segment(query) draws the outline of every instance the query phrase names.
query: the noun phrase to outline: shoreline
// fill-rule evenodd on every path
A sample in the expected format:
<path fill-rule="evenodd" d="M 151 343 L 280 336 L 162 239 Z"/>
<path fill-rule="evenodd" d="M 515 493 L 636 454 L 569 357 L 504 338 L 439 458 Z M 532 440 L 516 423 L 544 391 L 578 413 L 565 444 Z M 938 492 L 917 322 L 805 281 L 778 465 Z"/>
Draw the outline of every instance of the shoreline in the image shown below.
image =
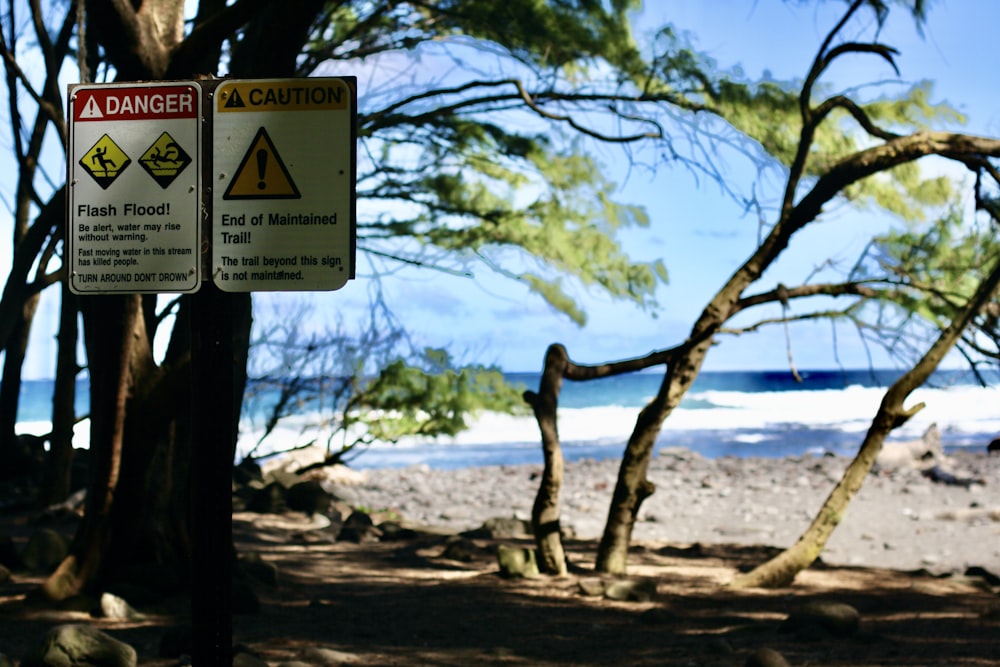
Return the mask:
<path fill-rule="evenodd" d="M 788 547 L 800 537 L 850 461 L 847 456 L 811 455 L 776 458 L 706 458 L 689 450 L 675 448 L 662 451 L 651 460 L 648 476 L 658 490 L 642 504 L 633 532 L 633 544 L 656 542 L 681 546 L 693 544 L 734 544 Z M 933 481 L 912 467 L 870 473 L 820 557 L 828 564 L 953 573 L 977 565 L 1000 575 L 1000 457 L 962 451 L 948 457 L 949 469 L 958 477 L 982 480 L 964 487 Z M 354 506 L 396 512 L 407 522 L 457 532 L 475 529 L 492 517 L 529 519 L 542 465 L 518 464 L 441 470 L 418 464 L 403 468 L 327 469 L 319 475 L 333 495 Z M 618 471 L 618 459 L 568 461 L 560 498 L 562 530 L 576 538 L 590 540 L 601 536 Z M 264 466 L 270 469 L 290 466 L 290 459 Z"/>

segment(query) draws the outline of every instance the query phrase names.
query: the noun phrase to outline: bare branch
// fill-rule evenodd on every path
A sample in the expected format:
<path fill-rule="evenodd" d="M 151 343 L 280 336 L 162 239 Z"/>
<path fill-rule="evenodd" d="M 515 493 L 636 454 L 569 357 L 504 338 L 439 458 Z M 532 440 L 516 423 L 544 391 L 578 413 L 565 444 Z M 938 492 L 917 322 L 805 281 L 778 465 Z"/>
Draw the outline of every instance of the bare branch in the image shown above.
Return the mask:
<path fill-rule="evenodd" d="M 503 102 L 521 102 L 541 117 L 558 122 L 564 122 L 577 131 L 605 142 L 618 143 L 630 143 L 645 139 L 662 139 L 665 133 L 660 125 L 652 119 L 627 116 L 611 107 L 607 109 L 622 119 L 654 126 L 654 130 L 621 136 L 604 133 L 584 125 L 569 115 L 553 113 L 543 108 L 545 102 L 568 102 L 572 103 L 609 104 L 621 101 L 621 95 L 594 93 L 563 93 L 555 91 L 530 93 L 519 79 L 502 79 L 493 81 L 471 81 L 456 87 L 431 90 L 416 94 L 394 103 L 362 120 L 359 124 L 369 134 L 389 126 L 400 124 L 418 125 L 431 119 L 443 117 L 465 110 L 486 111 L 482 107 Z M 480 88 L 500 88 L 513 86 L 517 92 L 464 98 L 452 104 L 438 107 L 422 114 L 402 113 L 402 109 L 418 101 L 462 94 Z M 710 107 L 695 104 L 673 95 L 645 95 L 632 98 L 632 102 L 666 103 L 684 108 L 691 111 L 706 111 L 714 114 Z"/>
<path fill-rule="evenodd" d="M 814 296 L 861 296 L 867 298 L 885 298 L 888 293 L 874 289 L 871 285 L 880 281 L 869 280 L 843 283 L 820 283 L 791 287 L 779 286 L 769 291 L 739 299 L 734 305 L 730 313 L 730 317 L 745 309 L 765 303 L 786 302 L 791 299 L 795 299 Z"/>
<path fill-rule="evenodd" d="M 861 107 L 845 96 L 839 95 L 827 99 L 814 110 L 818 118 L 823 119 L 835 108 L 844 108 L 859 124 L 863 129 L 871 135 L 884 140 L 892 140 L 900 137 L 901 135 L 884 130 L 875 125 Z"/>
<path fill-rule="evenodd" d="M 743 327 L 721 327 L 717 333 L 736 336 L 755 332 L 765 327 L 775 325 L 786 325 L 791 323 L 827 319 L 835 320 L 840 319 L 857 319 L 853 316 L 854 306 L 840 310 L 822 310 L 791 316 L 784 316 L 772 318 L 764 318 Z"/>

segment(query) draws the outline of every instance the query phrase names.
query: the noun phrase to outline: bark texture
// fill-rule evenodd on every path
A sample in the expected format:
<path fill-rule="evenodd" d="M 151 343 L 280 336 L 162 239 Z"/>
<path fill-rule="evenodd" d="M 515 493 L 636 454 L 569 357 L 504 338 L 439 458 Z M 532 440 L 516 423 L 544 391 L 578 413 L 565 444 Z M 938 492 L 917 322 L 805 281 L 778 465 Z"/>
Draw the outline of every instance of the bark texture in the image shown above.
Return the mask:
<path fill-rule="evenodd" d="M 557 416 L 558 399 L 566 366 L 569 362 L 567 352 L 562 345 L 554 344 L 547 350 L 544 369 L 538 393 L 525 392 L 524 398 L 532 407 L 541 432 L 544 461 L 543 473 L 532 511 L 532 523 L 535 540 L 539 551 L 539 566 L 543 572 L 559 576 L 567 575 L 567 563 L 561 540 L 559 499 L 564 473 L 564 462 L 558 433 Z"/>

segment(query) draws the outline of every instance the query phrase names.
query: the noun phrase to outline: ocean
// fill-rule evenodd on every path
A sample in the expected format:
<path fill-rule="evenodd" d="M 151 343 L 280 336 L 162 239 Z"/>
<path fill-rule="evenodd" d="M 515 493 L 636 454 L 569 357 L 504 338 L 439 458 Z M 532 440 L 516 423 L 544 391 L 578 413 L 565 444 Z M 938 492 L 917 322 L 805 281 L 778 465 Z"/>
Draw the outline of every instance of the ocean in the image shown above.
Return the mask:
<path fill-rule="evenodd" d="M 787 371 L 702 372 L 679 408 L 666 420 L 656 448 L 684 447 L 708 457 L 778 457 L 829 452 L 847 456 L 855 454 L 889 384 L 899 375 L 899 371 L 841 370 L 801 371 L 801 384 Z M 540 436 L 533 416 L 487 413 L 480 416 L 459 436 L 438 439 L 412 438 L 396 444 L 375 444 L 350 461 L 358 469 L 420 465 L 442 469 L 490 465 L 541 464 Z M 564 382 L 559 409 L 559 431 L 566 460 L 619 458 L 641 407 L 656 393 L 663 375 L 646 372 L 586 382 Z M 932 423 L 938 424 L 946 451 L 964 448 L 981 450 L 1000 433 L 1000 380 L 995 371 L 986 376 L 989 386 L 983 387 L 966 371 L 938 371 L 927 385 L 913 392 L 907 406 L 922 400 L 927 406 L 889 438 L 893 440 L 918 439 Z M 313 441 L 326 443 L 330 434 L 314 429 L 319 416 L 305 407 L 262 442 L 256 453 L 278 451 Z M 19 431 L 41 434 L 48 432 L 52 382 L 47 380 L 25 381 L 19 413 Z M 265 418 L 258 409 L 242 418 L 239 452 L 244 455 L 258 443 Z M 538 390 L 538 373 L 510 373 L 506 377 L 512 384 Z M 78 381 L 78 415 L 88 412 L 87 381 Z M 78 426 L 75 446 L 86 446 L 87 428 L 85 421 Z"/>

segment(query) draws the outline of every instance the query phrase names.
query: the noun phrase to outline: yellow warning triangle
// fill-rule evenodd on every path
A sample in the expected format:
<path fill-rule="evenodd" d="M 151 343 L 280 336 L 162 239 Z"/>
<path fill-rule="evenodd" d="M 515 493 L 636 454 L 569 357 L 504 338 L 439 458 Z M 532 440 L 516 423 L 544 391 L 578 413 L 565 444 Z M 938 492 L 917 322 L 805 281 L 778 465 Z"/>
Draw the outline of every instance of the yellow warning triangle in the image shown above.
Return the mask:
<path fill-rule="evenodd" d="M 301 196 L 288 171 L 275 148 L 265 129 L 261 127 L 257 133 L 223 196 L 223 200 L 256 199 L 297 199 Z"/>

